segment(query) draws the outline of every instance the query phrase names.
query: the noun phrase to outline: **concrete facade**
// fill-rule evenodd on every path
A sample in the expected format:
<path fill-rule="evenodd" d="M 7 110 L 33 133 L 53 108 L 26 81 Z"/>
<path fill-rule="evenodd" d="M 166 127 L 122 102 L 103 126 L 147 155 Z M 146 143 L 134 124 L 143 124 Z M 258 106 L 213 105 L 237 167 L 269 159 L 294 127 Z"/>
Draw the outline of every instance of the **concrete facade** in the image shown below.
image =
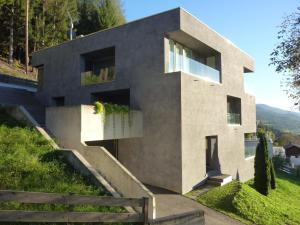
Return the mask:
<path fill-rule="evenodd" d="M 46 107 L 54 105 L 53 98 L 63 96 L 65 100 L 64 105 L 69 106 L 83 104 L 92 104 L 92 93 L 99 92 L 130 89 L 130 109 L 142 111 L 143 117 L 143 137 L 123 139 L 118 140 L 119 155 L 118 160 L 142 182 L 174 191 L 180 193 L 186 193 L 204 179 L 206 175 L 206 136 L 217 136 L 218 144 L 218 158 L 221 172 L 242 180 L 247 180 L 253 176 L 253 159 L 244 159 L 244 134 L 256 132 L 255 97 L 244 93 L 244 72 L 253 71 L 253 60 L 239 49 L 221 36 L 181 8 L 172 10 L 139 20 L 114 28 L 92 34 L 33 54 L 33 65 L 37 67 L 43 65 L 44 71 L 42 84 L 37 92 L 37 96 Z M 168 38 L 200 51 L 205 46 L 217 51 L 221 57 L 221 83 L 211 82 L 196 76 L 182 72 L 168 73 L 166 67 L 168 60 Z M 108 82 L 86 86 L 81 86 L 80 79 L 80 73 L 82 65 L 82 54 L 110 47 L 115 47 L 115 81 Z M 238 97 L 241 101 L 241 125 L 232 125 L 227 123 L 227 96 Z"/>

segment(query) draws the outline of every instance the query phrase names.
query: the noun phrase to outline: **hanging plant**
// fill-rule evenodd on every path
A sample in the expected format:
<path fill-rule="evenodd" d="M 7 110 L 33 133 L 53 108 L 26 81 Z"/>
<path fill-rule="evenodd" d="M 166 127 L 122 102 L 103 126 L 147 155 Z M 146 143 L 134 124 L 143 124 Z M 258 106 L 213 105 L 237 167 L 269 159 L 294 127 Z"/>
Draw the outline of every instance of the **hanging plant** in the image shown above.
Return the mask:
<path fill-rule="evenodd" d="M 114 135 L 115 133 L 115 114 L 121 114 L 122 130 L 124 136 L 125 128 L 125 115 L 128 115 L 128 122 L 129 126 L 131 126 L 130 111 L 130 110 L 129 106 L 123 105 L 114 104 L 110 103 L 103 103 L 98 101 L 94 103 L 94 108 L 95 114 L 100 114 L 103 116 L 104 122 L 107 115 L 113 114 L 113 123 Z"/>

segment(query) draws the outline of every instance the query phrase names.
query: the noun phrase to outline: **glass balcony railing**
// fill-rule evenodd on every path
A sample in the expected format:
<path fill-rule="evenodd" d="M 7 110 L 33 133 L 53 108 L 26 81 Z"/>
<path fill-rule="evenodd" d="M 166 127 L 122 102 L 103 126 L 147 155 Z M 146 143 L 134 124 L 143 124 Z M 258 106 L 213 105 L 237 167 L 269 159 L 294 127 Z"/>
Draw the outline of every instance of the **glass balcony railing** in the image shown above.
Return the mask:
<path fill-rule="evenodd" d="M 237 113 L 227 113 L 227 120 L 228 124 L 241 124 L 241 115 Z"/>
<path fill-rule="evenodd" d="M 207 79 L 215 82 L 219 83 L 221 82 L 220 77 L 220 72 L 217 70 L 202 63 L 191 58 L 188 58 L 187 61 L 187 66 L 184 66 L 184 71 Z"/>
<path fill-rule="evenodd" d="M 101 68 L 99 73 L 97 74 L 96 74 L 92 71 L 86 71 L 81 73 L 81 85 L 83 86 L 95 84 L 107 82 L 112 81 L 115 79 L 115 67 L 113 66 L 111 67 L 109 67 Z"/>
<path fill-rule="evenodd" d="M 245 139 L 245 158 L 253 156 L 255 156 L 257 146 L 259 142 L 259 140 L 257 139 Z"/>

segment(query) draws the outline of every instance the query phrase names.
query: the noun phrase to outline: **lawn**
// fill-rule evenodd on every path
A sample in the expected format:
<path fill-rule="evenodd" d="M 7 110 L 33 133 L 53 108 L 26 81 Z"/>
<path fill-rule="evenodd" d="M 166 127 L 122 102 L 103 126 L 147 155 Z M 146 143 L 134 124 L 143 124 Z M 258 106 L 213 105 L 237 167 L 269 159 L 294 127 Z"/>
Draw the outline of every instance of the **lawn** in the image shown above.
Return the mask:
<path fill-rule="evenodd" d="M 268 225 L 300 225 L 300 180 L 298 180 L 292 175 L 287 175 L 280 172 L 277 176 L 277 190 L 272 190 L 268 197 L 262 195 L 253 189 L 252 182 L 243 183 L 235 181 L 222 187 L 218 187 L 211 190 L 197 199 L 201 203 L 211 208 L 213 208 L 219 211 L 243 222 L 247 224 Z"/>
<path fill-rule="evenodd" d="M 58 151 L 54 150 L 51 146 L 48 141 L 43 138 L 35 129 L 28 127 L 12 118 L 0 109 L 0 189 L 20 190 L 44 192 L 65 193 L 76 193 L 86 195 L 92 195 L 105 196 L 109 193 L 103 188 L 96 187 L 91 184 L 79 174 L 74 171 L 64 160 Z M 67 206 L 57 205 L 51 205 L 39 204 L 35 205 L 11 203 L 0 203 L 0 209 L 50 210 L 49 209 L 57 211 L 66 210 Z M 106 212 L 124 212 L 124 209 L 119 207 L 103 207 L 79 206 L 74 209 L 80 211 L 89 211 L 87 210 Z"/>

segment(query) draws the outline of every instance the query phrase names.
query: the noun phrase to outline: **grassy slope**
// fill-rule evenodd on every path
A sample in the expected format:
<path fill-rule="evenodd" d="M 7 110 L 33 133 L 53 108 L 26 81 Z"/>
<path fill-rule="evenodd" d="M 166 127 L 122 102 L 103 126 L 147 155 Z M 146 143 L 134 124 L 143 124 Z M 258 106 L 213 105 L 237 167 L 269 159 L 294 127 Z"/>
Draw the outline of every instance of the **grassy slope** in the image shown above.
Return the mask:
<path fill-rule="evenodd" d="M 0 74 L 3 74 L 11 76 L 25 79 L 37 81 L 36 73 L 35 72 L 31 72 L 32 68 L 30 67 L 28 75 L 27 73 L 26 75 L 25 70 L 24 65 L 20 64 L 19 64 L 16 60 L 12 66 L 11 66 L 2 58 L 0 58 Z"/>
<path fill-rule="evenodd" d="M 300 182 L 289 176 L 283 174 L 279 174 L 277 180 L 277 189 L 272 191 L 268 197 L 260 194 L 253 189 L 251 183 L 246 184 L 235 181 L 225 186 L 216 188 L 199 197 L 198 201 L 203 204 L 222 212 L 245 223 L 250 224 L 254 223 L 260 225 L 281 225 L 285 224 L 294 225 L 299 224 L 300 218 Z"/>
<path fill-rule="evenodd" d="M 99 188 L 91 185 L 81 176 L 66 164 L 61 157 L 58 151 L 55 151 L 43 137 L 36 130 L 24 126 L 7 115 L 0 110 L 0 189 L 4 189 L 47 192 L 67 193 L 69 192 L 83 194 L 104 196 L 108 194 L 104 188 Z M 61 211 L 67 208 L 60 205 L 34 205 L 10 203 L 0 203 L 0 209 L 15 209 L 54 210 Z M 114 207 L 104 207 L 78 206 L 74 210 L 83 211 L 92 210 L 110 212 L 123 212 L 123 209 Z"/>

